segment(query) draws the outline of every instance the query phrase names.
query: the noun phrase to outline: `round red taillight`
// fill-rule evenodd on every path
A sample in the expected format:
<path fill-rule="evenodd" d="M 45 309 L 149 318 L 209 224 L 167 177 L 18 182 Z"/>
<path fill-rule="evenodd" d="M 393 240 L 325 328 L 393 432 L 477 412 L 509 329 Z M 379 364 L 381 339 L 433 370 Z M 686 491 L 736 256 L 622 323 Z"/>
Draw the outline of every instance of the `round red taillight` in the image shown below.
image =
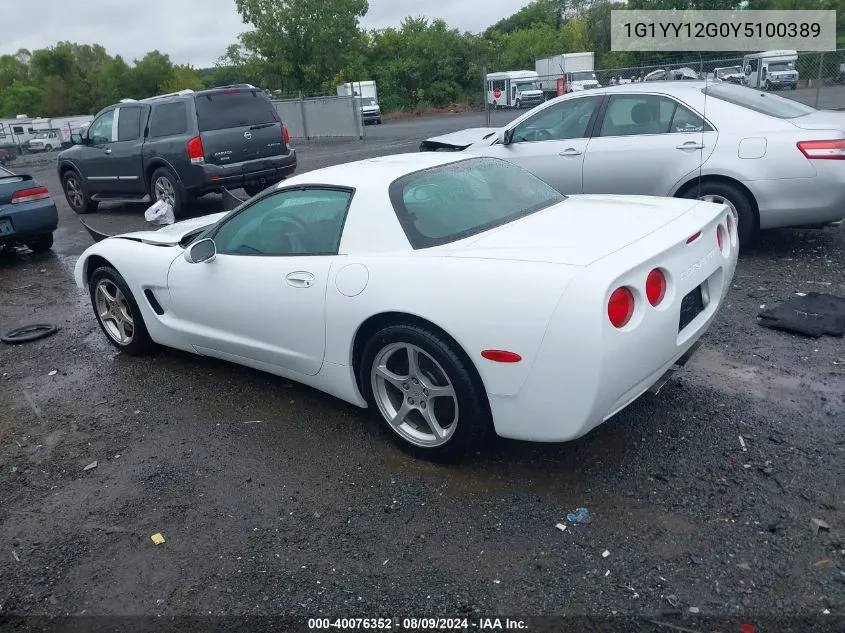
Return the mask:
<path fill-rule="evenodd" d="M 720 251 L 723 250 L 723 241 L 724 243 L 723 230 L 722 225 L 721 224 L 717 226 L 716 236 L 717 238 L 717 244 Z"/>
<path fill-rule="evenodd" d="M 655 307 L 662 301 L 666 293 L 667 285 L 665 276 L 660 269 L 654 269 L 648 274 L 646 281 L 646 295 L 650 304 Z"/>
<path fill-rule="evenodd" d="M 615 328 L 620 328 L 626 325 L 630 320 L 634 311 L 634 297 L 630 290 L 624 287 L 615 290 L 611 295 L 608 304 L 608 316 L 610 321 Z"/>

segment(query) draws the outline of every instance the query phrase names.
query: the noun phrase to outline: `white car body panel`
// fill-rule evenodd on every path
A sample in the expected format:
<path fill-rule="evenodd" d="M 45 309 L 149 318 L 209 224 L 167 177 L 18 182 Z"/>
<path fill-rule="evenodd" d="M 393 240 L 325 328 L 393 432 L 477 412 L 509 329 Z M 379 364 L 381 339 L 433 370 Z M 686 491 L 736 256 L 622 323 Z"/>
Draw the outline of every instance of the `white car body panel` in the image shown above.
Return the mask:
<path fill-rule="evenodd" d="M 353 369 L 355 336 L 369 318 L 397 312 L 428 321 L 451 336 L 469 358 L 484 385 L 496 433 L 504 437 L 540 441 L 560 441 L 578 438 L 641 395 L 699 340 L 717 314 L 734 273 L 738 248 L 735 231 L 723 252 L 716 248 L 715 231 L 728 215 L 726 206 L 691 200 L 621 196 L 577 196 L 494 229 L 442 246 L 413 250 L 388 197 L 388 184 L 407 173 L 471 158 L 453 153 L 391 156 L 303 173 L 279 184 L 278 189 L 314 184 L 355 187 L 337 255 L 276 257 L 217 256 L 211 263 L 187 263 L 179 239 L 230 215 L 226 213 L 177 223 L 161 229 L 108 238 L 86 249 L 75 266 L 76 284 L 87 289 L 88 275 L 105 260 L 120 272 L 134 295 L 152 340 L 163 345 L 231 361 L 307 384 L 356 405 L 366 407 Z M 606 318 L 609 293 L 621 284 L 630 284 L 638 305 L 631 322 L 617 331 Z M 677 331 L 680 298 L 702 283 L 708 305 L 684 330 Z M 656 266 L 665 271 L 669 282 L 665 300 L 655 309 L 643 302 L 645 276 Z M 518 363 L 496 363 L 479 356 L 483 349 L 516 350 L 523 358 Z M 309 286 L 285 285 L 286 277 L 300 278 L 309 273 Z M 164 312 L 158 315 L 143 293 L 151 289 Z"/>
<path fill-rule="evenodd" d="M 762 229 L 823 224 L 841 219 L 845 213 L 845 160 L 809 160 L 796 148 L 799 141 L 845 139 L 845 112 L 821 111 L 795 118 L 775 118 L 701 93 L 704 81 L 667 81 L 611 86 L 559 97 L 551 100 L 517 118 L 503 129 L 477 128 L 439 136 L 425 141 L 420 148 L 449 149 L 477 155 L 501 158 L 527 169 L 565 194 L 598 193 L 675 196 L 680 194 L 700 177 L 728 178 L 737 182 L 753 196 Z M 499 136 L 562 101 L 607 94 L 647 94 L 668 96 L 701 115 L 715 131 L 584 138 L 513 143 L 506 146 L 499 142 Z"/>

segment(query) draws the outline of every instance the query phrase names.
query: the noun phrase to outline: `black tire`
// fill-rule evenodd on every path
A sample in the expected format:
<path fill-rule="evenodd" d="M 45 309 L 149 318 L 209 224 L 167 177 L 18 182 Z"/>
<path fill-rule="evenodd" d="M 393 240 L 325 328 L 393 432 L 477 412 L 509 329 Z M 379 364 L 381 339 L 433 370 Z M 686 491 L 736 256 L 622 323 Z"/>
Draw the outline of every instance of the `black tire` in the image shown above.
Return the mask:
<path fill-rule="evenodd" d="M 263 191 L 268 187 L 272 185 L 269 184 L 265 185 L 247 185 L 243 187 L 244 191 L 251 197 L 253 197 L 259 194 Z"/>
<path fill-rule="evenodd" d="M 522 109 L 521 101 L 518 98 L 515 103 L 515 107 L 519 110 Z"/>
<path fill-rule="evenodd" d="M 172 203 L 174 217 L 177 219 L 181 218 L 184 213 L 188 196 L 181 185 L 178 179 L 171 170 L 165 167 L 160 167 L 153 172 L 150 181 L 150 196 L 153 202 L 160 199 L 157 189 L 157 184 L 161 181 L 168 181 L 173 198 Z"/>
<path fill-rule="evenodd" d="M 69 205 L 74 212 L 78 214 L 84 214 L 96 212 L 98 208 L 99 202 L 91 200 L 88 192 L 80 175 L 74 170 L 70 170 L 64 173 L 62 180 L 62 184 L 66 199 Z M 79 195 L 76 195 L 77 191 Z"/>
<path fill-rule="evenodd" d="M 54 242 L 54 238 L 52 233 L 48 233 L 31 239 L 26 242 L 26 244 L 34 253 L 42 253 L 51 249 Z"/>
<path fill-rule="evenodd" d="M 359 378 L 363 393 L 379 420 L 382 428 L 401 449 L 417 457 L 440 462 L 451 462 L 467 458 L 483 448 L 492 434 L 492 422 L 487 401 L 479 380 L 474 379 L 474 370 L 454 346 L 440 335 L 419 326 L 407 324 L 396 324 L 385 327 L 373 335 L 364 347 L 359 368 Z M 432 447 L 419 446 L 399 434 L 389 423 L 377 404 L 372 383 L 373 365 L 382 351 L 393 344 L 405 344 L 417 347 L 439 364 L 454 389 L 458 412 L 453 433 L 445 443 Z M 404 405 L 406 394 L 397 389 L 393 392 Z M 416 403 L 416 416 L 425 408 L 425 401 Z"/>
<path fill-rule="evenodd" d="M 113 268 L 109 266 L 101 266 L 94 271 L 89 282 L 89 293 L 93 309 L 98 323 L 109 342 L 118 349 L 130 355 L 145 355 L 155 350 L 157 346 L 149 335 L 137 303 L 131 291 L 122 276 Z M 133 324 L 131 340 L 126 343 L 121 343 L 104 323 L 98 312 L 97 299 L 96 295 L 98 286 L 104 281 L 109 282 L 119 289 L 125 301 L 120 304 L 131 317 Z"/>
<path fill-rule="evenodd" d="M 377 124 L 380 125 L 382 124 L 382 119 L 380 118 L 379 117 L 376 121 Z"/>
<path fill-rule="evenodd" d="M 756 238 L 759 232 L 759 219 L 752 201 L 747 194 L 734 185 L 724 182 L 705 182 L 700 185 L 694 184 L 686 190 L 683 197 L 693 199 L 708 196 L 719 196 L 729 201 L 737 211 L 738 221 L 738 237 L 740 246 L 745 246 L 752 243 Z"/>

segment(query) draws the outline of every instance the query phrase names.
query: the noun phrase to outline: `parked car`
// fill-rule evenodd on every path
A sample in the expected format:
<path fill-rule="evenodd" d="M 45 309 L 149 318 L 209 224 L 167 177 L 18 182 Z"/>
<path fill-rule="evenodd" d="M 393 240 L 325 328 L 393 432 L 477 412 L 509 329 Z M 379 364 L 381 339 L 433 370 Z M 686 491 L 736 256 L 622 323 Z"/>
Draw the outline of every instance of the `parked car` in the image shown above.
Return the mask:
<path fill-rule="evenodd" d="M 56 206 L 47 189 L 27 175 L 18 175 L 0 166 L 0 249 L 8 246 L 25 245 L 35 252 L 44 252 L 53 247 L 53 234 L 58 224 L 58 214 Z"/>
<path fill-rule="evenodd" d="M 845 113 L 819 110 L 766 92 L 724 82 L 670 81 L 607 87 L 580 94 L 562 96 L 532 110 L 502 128 L 476 128 L 432 138 L 422 143 L 420 150 L 450 150 L 503 158 L 527 169 L 566 194 L 589 193 L 633 194 L 698 198 L 727 203 L 737 217 L 741 244 L 751 241 L 761 229 L 821 225 L 841 219 L 845 213 L 845 174 L 840 163 L 845 157 Z"/>
<path fill-rule="evenodd" d="M 564 441 L 579 437 L 621 410 L 685 362 L 722 305 L 735 270 L 738 247 L 734 219 L 725 205 L 686 199 L 615 196 L 565 196 L 521 168 L 498 159 L 451 154 L 419 153 L 379 158 L 321 169 L 293 178 L 228 212 L 180 222 L 162 229 L 108 237 L 88 248 L 75 264 L 75 283 L 88 291 L 98 323 L 113 346 L 130 354 L 143 354 L 157 344 L 228 360 L 296 380 L 362 407 L 372 407 L 399 445 L 430 458 L 451 458 L 475 451 L 488 432 L 527 441 Z"/>
<path fill-rule="evenodd" d="M 243 188 L 251 196 L 292 174 L 297 166 L 296 151 L 290 147 L 289 134 L 271 101 L 264 91 L 246 84 L 216 88 L 197 92 L 188 90 L 138 101 L 125 100 L 100 112 L 84 133 L 72 135 L 74 146 L 58 155 L 58 171 L 69 206 L 79 214 L 96 211 L 99 201 L 143 201 L 168 200 L 178 218 L 189 200 L 222 188 Z"/>
<path fill-rule="evenodd" d="M 381 124 L 382 122 L 380 107 L 374 97 L 364 97 L 360 99 L 360 104 L 362 116 L 362 120 L 365 126 L 370 123 Z"/>

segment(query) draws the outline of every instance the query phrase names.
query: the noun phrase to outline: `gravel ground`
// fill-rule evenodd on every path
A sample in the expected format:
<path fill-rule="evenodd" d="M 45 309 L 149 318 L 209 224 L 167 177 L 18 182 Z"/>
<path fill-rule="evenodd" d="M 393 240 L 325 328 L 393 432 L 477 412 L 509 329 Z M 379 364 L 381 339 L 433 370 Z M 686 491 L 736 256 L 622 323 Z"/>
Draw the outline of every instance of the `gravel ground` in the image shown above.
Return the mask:
<path fill-rule="evenodd" d="M 70 275 L 77 255 L 92 242 L 62 198 L 50 155 L 10 167 L 31 173 L 53 192 L 62 216 L 53 253 L 37 256 L 23 250 L 0 257 L 0 330 L 45 320 L 61 326 L 58 335 L 24 346 L 0 346 L 0 615 L 135 615 L 448 616 L 485 617 L 544 614 L 670 616 L 697 610 L 704 615 L 758 618 L 845 616 L 845 344 L 838 338 L 808 339 L 761 328 L 755 321 L 760 307 L 801 292 L 820 291 L 845 296 L 845 232 L 841 229 L 774 231 L 742 256 L 730 296 L 697 356 L 656 396 L 646 396 L 583 439 L 559 446 L 499 441 L 467 464 L 446 467 L 415 460 L 394 449 L 369 414 L 303 386 L 231 364 L 167 350 L 149 358 L 124 358 L 108 345 Z M 302 170 L 369 156 L 415 149 L 425 131 L 399 122 L 382 125 L 367 141 L 298 144 Z M 110 232 L 141 228 L 143 208 L 103 208 L 90 222 Z M 593 522 L 572 525 L 566 514 L 587 506 Z M 210 195 L 197 206 L 197 214 L 219 210 L 219 199 Z M 459 116 L 442 120 L 442 131 L 466 126 Z M 812 530 L 813 518 L 824 520 L 830 529 Z M 160 531 L 167 541 L 156 547 L 149 538 Z"/>

